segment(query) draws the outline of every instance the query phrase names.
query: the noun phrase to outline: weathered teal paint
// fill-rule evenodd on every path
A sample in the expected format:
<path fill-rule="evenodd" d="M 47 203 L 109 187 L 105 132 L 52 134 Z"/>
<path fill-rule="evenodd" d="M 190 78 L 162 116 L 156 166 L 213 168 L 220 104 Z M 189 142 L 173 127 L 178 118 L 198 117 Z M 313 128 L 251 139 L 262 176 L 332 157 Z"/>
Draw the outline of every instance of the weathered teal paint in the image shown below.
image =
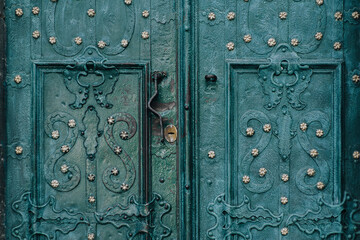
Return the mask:
<path fill-rule="evenodd" d="M 358 171 L 360 166 L 355 151 L 360 151 L 358 118 L 359 90 L 356 76 L 360 75 L 359 60 L 359 7 L 356 1 L 319 0 L 305 1 L 250 1 L 221 0 L 193 2 L 189 0 L 121 1 L 41 1 L 19 0 L 7 2 L 7 125 L 7 204 L 6 215 L 7 239 L 207 239 L 358 239 L 360 196 Z M 171 144 L 163 140 L 159 112 L 164 127 L 173 124 L 178 128 L 178 142 Z M 156 71 L 166 72 L 166 77 L 158 81 L 158 94 L 151 74 Z M 152 96 L 156 96 L 151 102 L 152 112 L 147 105 Z M 88 9 L 94 9 L 96 15 L 89 16 Z M 40 32 L 38 39 L 32 36 L 35 30 Z M 19 7 L 24 14 L 15 14 Z"/>

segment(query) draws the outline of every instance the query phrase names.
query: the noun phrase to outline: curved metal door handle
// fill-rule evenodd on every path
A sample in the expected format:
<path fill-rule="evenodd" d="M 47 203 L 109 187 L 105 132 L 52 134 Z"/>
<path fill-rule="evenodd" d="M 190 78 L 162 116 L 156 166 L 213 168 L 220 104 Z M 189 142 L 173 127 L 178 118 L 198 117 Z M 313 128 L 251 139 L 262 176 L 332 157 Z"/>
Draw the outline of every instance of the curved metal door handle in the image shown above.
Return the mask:
<path fill-rule="evenodd" d="M 149 99 L 148 103 L 148 107 L 153 114 L 154 114 L 159 118 L 161 131 L 161 141 L 164 141 L 164 135 L 163 122 L 161 114 L 154 109 L 151 105 L 154 99 L 157 97 L 158 93 L 158 82 L 160 81 L 167 76 L 166 72 L 164 72 L 156 71 L 152 73 L 152 79 L 154 82 L 154 87 L 155 91 L 151 98 Z"/>

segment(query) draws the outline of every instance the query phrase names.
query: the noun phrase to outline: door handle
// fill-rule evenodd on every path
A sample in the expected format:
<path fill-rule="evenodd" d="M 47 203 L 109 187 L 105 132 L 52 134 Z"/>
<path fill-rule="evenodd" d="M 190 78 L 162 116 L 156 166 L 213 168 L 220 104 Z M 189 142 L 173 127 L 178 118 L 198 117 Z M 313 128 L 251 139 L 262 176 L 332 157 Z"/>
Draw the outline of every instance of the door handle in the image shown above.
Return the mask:
<path fill-rule="evenodd" d="M 213 74 L 208 74 L 210 75 L 206 75 L 205 78 L 207 82 L 216 82 L 217 80 L 217 76 Z"/>
<path fill-rule="evenodd" d="M 151 77 L 154 82 L 154 88 L 155 92 L 154 93 L 151 97 L 148 102 L 148 107 L 153 114 L 155 114 L 159 119 L 161 131 L 161 140 L 163 143 L 164 139 L 164 136 L 163 121 L 161 114 L 154 109 L 151 105 L 153 101 L 158 95 L 158 83 L 167 76 L 166 72 L 154 71 L 156 72 L 153 72 Z"/>

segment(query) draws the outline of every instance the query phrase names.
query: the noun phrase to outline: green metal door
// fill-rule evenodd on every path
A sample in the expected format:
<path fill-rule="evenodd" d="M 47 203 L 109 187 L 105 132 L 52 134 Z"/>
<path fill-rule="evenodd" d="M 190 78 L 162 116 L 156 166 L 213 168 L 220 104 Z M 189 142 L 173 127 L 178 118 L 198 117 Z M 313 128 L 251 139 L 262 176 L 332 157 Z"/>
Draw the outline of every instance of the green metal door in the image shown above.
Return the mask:
<path fill-rule="evenodd" d="M 360 60 L 359 47 L 360 6 L 358 1 L 326 0 L 150 0 L 71 0 L 8 0 L 6 4 L 7 44 L 6 110 L 7 126 L 6 179 L 6 239 L 57 239 L 216 239 L 220 240 L 267 239 L 311 240 L 316 239 L 360 239 L 360 178 L 359 109 Z"/>
<path fill-rule="evenodd" d="M 193 204 L 198 207 L 194 220 L 196 228 L 195 239 L 302 239 L 359 239 L 360 211 L 359 200 L 360 196 L 359 159 L 359 90 L 359 1 L 307 0 L 215 0 L 211 1 L 200 1 L 196 4 L 197 22 L 196 68 L 198 72 L 195 96 L 197 100 L 195 143 L 195 161 L 197 197 Z"/>
<path fill-rule="evenodd" d="M 7 239 L 166 239 L 177 239 L 178 234 L 176 216 L 177 209 L 176 136 L 173 128 L 169 141 L 163 141 L 157 112 L 161 114 L 163 127 L 177 124 L 176 100 L 177 90 L 176 61 L 177 39 L 174 30 L 176 23 L 176 8 L 172 1 L 139 1 L 135 0 L 107 1 L 98 0 L 84 1 L 51 0 L 44 1 L 12 0 L 6 2 L 7 30 L 7 133 L 8 137 L 7 162 L 7 208 L 6 217 Z M 158 83 L 161 96 L 157 97 L 155 87 Z M 167 76 L 153 73 L 153 71 L 166 72 Z M 154 109 L 154 115 L 148 108 Z"/>

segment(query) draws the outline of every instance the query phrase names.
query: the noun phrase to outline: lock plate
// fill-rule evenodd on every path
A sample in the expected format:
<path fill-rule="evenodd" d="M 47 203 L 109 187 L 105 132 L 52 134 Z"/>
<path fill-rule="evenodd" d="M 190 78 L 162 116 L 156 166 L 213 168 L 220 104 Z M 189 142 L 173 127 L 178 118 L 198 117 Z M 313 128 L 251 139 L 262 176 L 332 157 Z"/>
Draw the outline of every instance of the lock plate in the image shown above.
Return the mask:
<path fill-rule="evenodd" d="M 177 139 L 177 128 L 173 125 L 168 125 L 165 129 L 164 133 L 165 137 L 166 140 L 170 143 L 174 143 Z"/>

